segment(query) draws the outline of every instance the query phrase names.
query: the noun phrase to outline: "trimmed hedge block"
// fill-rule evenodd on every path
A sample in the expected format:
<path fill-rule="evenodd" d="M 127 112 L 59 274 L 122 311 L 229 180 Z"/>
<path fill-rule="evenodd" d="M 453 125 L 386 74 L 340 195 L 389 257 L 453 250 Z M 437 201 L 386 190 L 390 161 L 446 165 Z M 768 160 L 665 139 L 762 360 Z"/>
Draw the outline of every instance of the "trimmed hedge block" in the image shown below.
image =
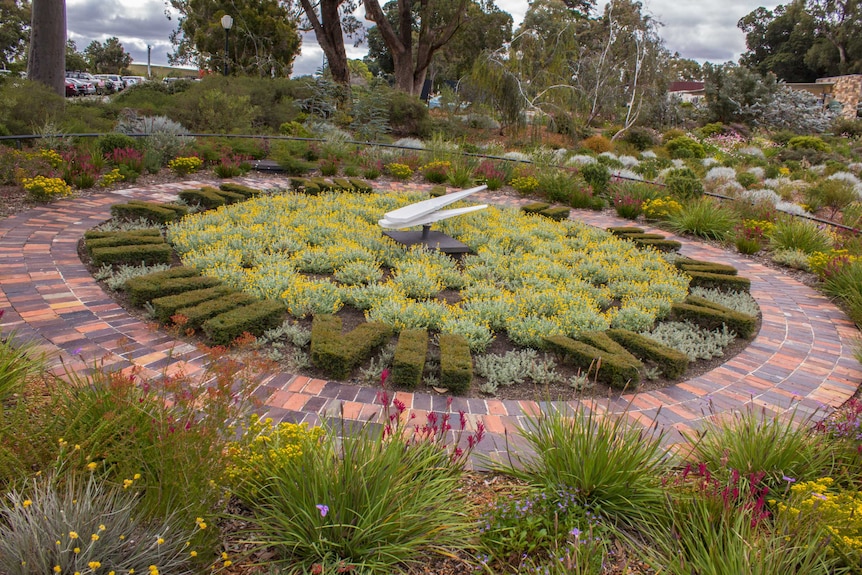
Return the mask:
<path fill-rule="evenodd" d="M 118 264 L 135 265 L 146 264 L 144 265 L 170 264 L 173 253 L 172 247 L 163 242 L 152 244 L 125 245 L 109 247 L 98 247 L 91 250 L 92 264 L 99 266 L 107 264 L 113 265 Z"/>
<path fill-rule="evenodd" d="M 539 214 L 550 219 L 557 221 L 562 221 L 568 219 L 570 214 L 571 209 L 564 207 L 553 207 L 540 211 Z"/>
<path fill-rule="evenodd" d="M 392 374 L 392 381 L 397 385 L 411 390 L 416 388 L 421 382 L 428 350 L 428 334 L 426 330 L 418 329 L 402 330 L 399 336 L 393 361 Z"/>
<path fill-rule="evenodd" d="M 635 239 L 635 244 L 641 247 L 651 247 L 662 252 L 677 252 L 682 246 L 681 242 L 675 240 L 659 239 Z"/>
<path fill-rule="evenodd" d="M 278 327 L 283 321 L 286 311 L 285 307 L 281 303 L 271 300 L 259 300 L 251 304 L 228 311 L 206 321 L 203 325 L 203 331 L 210 342 L 216 345 L 228 345 L 247 332 L 255 336 L 260 336 L 266 331 Z"/>
<path fill-rule="evenodd" d="M 342 323 L 340 317 L 323 314 L 314 317 L 312 325 L 311 358 L 313 364 L 326 372 L 335 379 L 344 380 L 348 378 L 352 370 L 361 362 L 367 359 L 375 349 L 391 338 L 392 331 L 390 327 L 378 322 L 369 322 L 361 324 L 347 334 L 341 334 Z"/>
<path fill-rule="evenodd" d="M 660 234 L 644 233 L 628 233 L 626 234 L 622 234 L 622 237 L 629 239 L 633 241 L 640 240 L 662 240 L 666 237 Z"/>
<path fill-rule="evenodd" d="M 526 213 L 539 213 L 546 209 L 550 208 L 550 204 L 543 202 L 534 202 L 521 206 L 521 210 Z"/>
<path fill-rule="evenodd" d="M 442 185 L 434 185 L 429 192 L 429 197 L 433 198 L 445 196 L 447 194 L 447 190 L 446 186 Z"/>
<path fill-rule="evenodd" d="M 718 289 L 724 291 L 741 291 L 748 292 L 750 289 L 750 279 L 739 276 L 716 273 L 709 273 L 685 271 L 691 278 L 690 287 L 700 287 L 708 289 Z"/>
<path fill-rule="evenodd" d="M 469 389 L 473 376 L 473 367 L 469 344 L 463 336 L 455 334 L 440 334 L 438 340 L 440 351 L 440 385 L 454 394 L 460 394 L 465 392 Z"/>
<path fill-rule="evenodd" d="M 182 190 L 178 195 L 181 199 L 191 205 L 199 205 L 204 208 L 209 209 L 217 208 L 226 204 L 227 200 L 222 196 L 214 191 L 216 188 L 203 188 L 199 189 Z"/>
<path fill-rule="evenodd" d="M 349 181 L 353 186 L 356 191 L 362 193 L 369 193 L 373 191 L 373 186 L 368 182 L 364 180 L 356 178 L 350 178 Z"/>
<path fill-rule="evenodd" d="M 687 258 L 679 258 L 673 263 L 677 268 L 684 271 L 688 271 L 708 273 L 719 273 L 729 275 L 737 275 L 737 269 L 729 265 Z"/>
<path fill-rule="evenodd" d="M 244 194 L 223 190 L 222 189 L 209 186 L 205 186 L 201 190 L 215 194 L 223 198 L 227 204 L 231 204 L 244 201 L 248 198 Z"/>
<path fill-rule="evenodd" d="M 224 182 L 219 185 L 219 190 L 241 194 L 246 198 L 250 198 L 262 194 L 261 190 L 235 183 L 229 182 Z"/>
<path fill-rule="evenodd" d="M 747 339 L 754 335 L 757 321 L 756 317 L 745 314 L 695 296 L 689 296 L 684 303 L 674 303 L 671 308 L 672 317 L 682 320 L 689 320 L 708 330 L 720 328 L 725 325 L 740 337 Z"/>
<path fill-rule="evenodd" d="M 617 389 L 635 390 L 640 384 L 640 362 L 633 363 L 625 358 L 595 347 L 587 343 L 564 336 L 545 337 L 545 343 L 548 349 L 559 354 L 569 363 L 586 371 L 588 377 L 593 377 Z"/>
<path fill-rule="evenodd" d="M 236 291 L 229 287 L 223 285 L 220 285 L 210 288 L 189 291 L 180 294 L 162 297 L 154 299 L 151 302 L 155 312 L 155 316 L 158 321 L 162 323 L 167 323 L 172 316 L 176 314 L 178 310 L 195 306 L 199 304 L 231 293 Z"/>
<path fill-rule="evenodd" d="M 322 190 L 317 184 L 306 178 L 290 178 L 291 186 L 294 191 L 311 195 L 316 195 L 320 194 Z"/>
<path fill-rule="evenodd" d="M 632 234 L 643 234 L 644 232 L 643 228 L 628 226 L 620 226 L 618 227 L 610 227 L 606 228 L 608 232 L 618 236 L 622 236 Z"/>
<path fill-rule="evenodd" d="M 140 200 L 130 200 L 128 204 L 151 206 L 155 206 L 173 211 L 180 217 L 188 214 L 188 207 L 182 204 L 170 202 L 164 203 L 151 202 Z"/>
<path fill-rule="evenodd" d="M 354 191 L 355 187 L 348 179 L 344 178 L 333 178 L 333 182 L 341 189 L 345 191 Z"/>
<path fill-rule="evenodd" d="M 620 344 L 608 336 L 605 332 L 595 331 L 584 331 L 579 335 L 577 339 L 607 353 L 615 355 L 624 360 L 637 366 L 639 370 L 642 367 L 640 361 Z"/>
<path fill-rule="evenodd" d="M 318 186 L 319 189 L 323 192 L 335 191 L 337 187 L 333 182 L 322 177 L 317 176 L 310 179 L 312 183 Z"/>
<path fill-rule="evenodd" d="M 161 204 L 140 202 L 130 202 L 128 203 L 111 205 L 111 213 L 114 218 L 128 220 L 144 219 L 150 222 L 161 224 L 166 224 L 180 218 L 183 214 L 179 214 L 178 211 L 167 207 Z"/>
<path fill-rule="evenodd" d="M 97 248 L 138 245 L 151 245 L 164 244 L 166 240 L 160 235 L 134 235 L 129 232 L 120 232 L 115 235 L 107 237 L 87 239 L 85 243 L 88 252 L 92 253 L 92 250 Z"/>
<path fill-rule="evenodd" d="M 232 291 L 224 295 L 213 299 L 207 300 L 191 306 L 177 309 L 175 314 L 184 316 L 187 320 L 184 325 L 190 328 L 197 329 L 206 321 L 219 315 L 239 307 L 248 305 L 253 303 L 258 300 L 252 296 L 242 292 Z"/>
<path fill-rule="evenodd" d="M 132 304 L 138 306 L 157 298 L 193 290 L 214 287 L 222 282 L 218 279 L 199 275 L 195 268 L 185 267 L 180 267 L 169 270 L 128 279 L 125 285 L 125 289 L 129 294 Z"/>
<path fill-rule="evenodd" d="M 156 228 L 146 228 L 142 229 L 125 231 L 103 231 L 89 230 L 84 234 L 84 238 L 88 240 L 114 237 L 131 235 L 153 237 L 155 236 L 162 237 L 160 229 Z"/>
<path fill-rule="evenodd" d="M 604 333 L 638 358 L 656 363 L 666 377 L 674 379 L 682 376 L 686 371 L 690 360 L 685 354 L 673 348 L 666 346 L 651 338 L 632 331 L 621 329 L 609 329 Z"/>

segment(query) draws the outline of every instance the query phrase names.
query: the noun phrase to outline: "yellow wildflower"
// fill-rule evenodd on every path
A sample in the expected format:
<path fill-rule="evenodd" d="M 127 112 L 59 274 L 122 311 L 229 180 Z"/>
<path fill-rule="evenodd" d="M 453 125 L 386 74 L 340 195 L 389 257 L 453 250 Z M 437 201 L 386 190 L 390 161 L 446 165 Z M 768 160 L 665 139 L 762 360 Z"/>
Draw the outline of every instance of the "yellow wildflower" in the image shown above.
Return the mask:
<path fill-rule="evenodd" d="M 22 502 L 23 507 L 26 508 L 32 505 L 32 501 L 29 499 L 27 499 Z"/>

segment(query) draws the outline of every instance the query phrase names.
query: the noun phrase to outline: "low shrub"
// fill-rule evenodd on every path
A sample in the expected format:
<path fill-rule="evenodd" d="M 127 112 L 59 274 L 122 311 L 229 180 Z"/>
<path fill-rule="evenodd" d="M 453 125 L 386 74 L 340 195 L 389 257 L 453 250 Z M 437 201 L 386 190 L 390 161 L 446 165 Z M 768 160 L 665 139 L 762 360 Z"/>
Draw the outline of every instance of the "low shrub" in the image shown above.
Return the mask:
<path fill-rule="evenodd" d="M 165 243 L 163 238 L 159 235 L 140 235 L 133 232 L 117 232 L 111 236 L 98 238 L 85 239 L 85 245 L 88 251 L 92 254 L 92 250 L 97 248 L 123 246 L 161 244 Z"/>
<path fill-rule="evenodd" d="M 830 152 L 830 147 L 822 139 L 816 136 L 795 136 L 788 141 L 787 145 L 790 149 L 799 150 L 813 150 L 819 152 Z"/>
<path fill-rule="evenodd" d="M 679 168 L 671 170 L 665 175 L 664 179 L 667 191 L 676 197 L 686 200 L 702 197 L 703 193 L 703 186 L 699 177 L 689 168 Z"/>
<path fill-rule="evenodd" d="M 729 210 L 723 208 L 718 202 L 708 198 L 700 198 L 686 204 L 680 213 L 670 217 L 669 224 L 672 231 L 679 234 L 690 234 L 708 239 L 723 240 L 730 234 L 736 224 L 735 215 Z"/>
<path fill-rule="evenodd" d="M 611 329 L 606 331 L 607 336 L 612 339 L 641 360 L 647 360 L 655 363 L 668 378 L 674 379 L 684 376 L 689 363 L 688 357 L 679 351 L 664 345 L 647 336 L 623 329 Z"/>
<path fill-rule="evenodd" d="M 538 213 L 548 218 L 556 221 L 560 221 L 567 220 L 570 214 L 571 209 L 564 207 L 553 207 L 547 208 Z"/>
<path fill-rule="evenodd" d="M 208 209 L 214 209 L 229 203 L 227 199 L 222 195 L 217 193 L 215 188 L 206 187 L 206 188 L 182 190 L 178 193 L 179 198 L 191 205 L 198 206 Z"/>
<path fill-rule="evenodd" d="M 163 242 L 152 244 L 123 245 L 111 247 L 100 247 L 91 249 L 91 259 L 93 264 L 97 266 L 107 265 L 141 265 L 169 264 L 174 253 L 171 247 Z"/>
<path fill-rule="evenodd" d="M 346 380 L 357 365 L 368 358 L 375 349 L 387 341 L 391 337 L 392 329 L 378 322 L 364 322 L 347 334 L 341 334 L 341 319 L 336 316 L 322 314 L 315 315 L 312 323 L 311 360 L 315 366 L 325 371 L 335 379 Z"/>
<path fill-rule="evenodd" d="M 228 345 L 247 333 L 256 336 L 260 336 L 266 331 L 278 327 L 284 319 L 285 309 L 283 305 L 271 300 L 263 300 L 245 306 L 239 307 L 221 314 L 204 322 L 202 328 L 208 340 L 215 345 Z"/>
<path fill-rule="evenodd" d="M 463 393 L 469 389 L 473 375 L 473 368 L 469 342 L 462 336 L 454 334 L 439 334 L 438 342 L 440 349 L 440 385 L 455 395 Z"/>
<path fill-rule="evenodd" d="M 545 344 L 549 350 L 558 354 L 564 362 L 573 365 L 583 371 L 587 377 L 592 377 L 618 389 L 626 389 L 630 391 L 636 389 L 640 382 L 640 362 L 632 362 L 627 357 L 614 354 L 584 342 L 575 340 L 565 336 L 552 336 L 544 338 Z"/>
<path fill-rule="evenodd" d="M 225 294 L 177 309 L 175 314 L 169 317 L 179 326 L 188 329 L 197 329 L 210 319 L 240 307 L 250 305 L 256 301 L 254 297 L 246 293 L 230 290 Z M 170 297 L 181 296 L 188 292 L 184 292 L 175 296 L 165 296 Z M 223 286 L 215 286 L 215 288 L 204 288 L 207 289 L 216 289 Z M 193 290 L 197 292 L 202 290 Z"/>
<path fill-rule="evenodd" d="M 698 287 L 706 289 L 717 289 L 723 291 L 731 291 L 750 292 L 750 280 L 747 278 L 725 274 L 704 272 L 688 271 L 687 273 L 690 277 L 690 287 Z"/>
<path fill-rule="evenodd" d="M 679 159 L 702 159 L 706 157 L 705 149 L 702 144 L 691 138 L 685 136 L 681 136 L 666 142 L 665 147 L 672 158 Z"/>
<path fill-rule="evenodd" d="M 717 329 L 724 326 L 746 340 L 752 337 L 756 328 L 756 317 L 738 312 L 696 296 L 689 296 L 684 303 L 673 303 L 671 309 L 671 317 L 677 320 L 689 321 L 709 330 Z"/>
<path fill-rule="evenodd" d="M 817 252 L 828 252 L 832 246 L 832 240 L 825 232 L 815 225 L 799 218 L 783 217 L 776 221 L 774 226 L 768 235 L 770 248 L 776 251 L 800 251 L 810 255 Z"/>
<path fill-rule="evenodd" d="M 549 208 L 550 204 L 543 202 L 535 202 L 527 204 L 521 206 L 520 209 L 526 213 L 539 213 Z"/>
<path fill-rule="evenodd" d="M 74 195 L 72 189 L 62 178 L 47 177 L 38 175 L 32 178 L 22 178 L 21 185 L 27 193 L 27 198 L 32 201 L 47 202 Z"/>
<path fill-rule="evenodd" d="M 585 165 L 581 168 L 580 173 L 583 178 L 592 188 L 595 194 L 601 194 L 606 191 L 610 180 L 610 173 L 607 167 L 599 163 L 593 163 Z"/>
<path fill-rule="evenodd" d="M 199 158 L 195 156 L 190 156 L 188 157 L 178 157 L 170 160 L 167 165 L 177 176 L 184 176 L 196 172 L 203 166 L 203 161 Z"/>
<path fill-rule="evenodd" d="M 214 287 L 222 282 L 214 278 L 200 276 L 196 268 L 188 267 L 177 267 L 166 271 L 149 274 L 132 278 L 126 282 L 124 289 L 128 292 L 132 304 L 139 306 L 158 297 L 177 294 L 194 289 Z"/>
<path fill-rule="evenodd" d="M 153 306 L 155 318 L 161 323 L 166 323 L 181 309 L 186 308 L 190 308 L 206 301 L 212 300 L 231 293 L 233 289 L 223 285 L 219 285 L 214 287 L 184 292 L 180 294 L 153 299 L 150 304 Z"/>
<path fill-rule="evenodd" d="M 134 201 L 123 204 L 116 204 L 111 207 L 111 213 L 114 218 L 125 220 L 135 220 L 144 219 L 154 223 L 163 225 L 176 220 L 180 218 L 188 212 L 187 207 L 176 204 L 169 204 L 150 202 Z"/>
<path fill-rule="evenodd" d="M 593 135 L 581 141 L 580 146 L 593 152 L 599 154 L 606 152 L 610 152 L 613 148 L 613 145 L 611 141 L 603 136 L 597 135 Z"/>
<path fill-rule="evenodd" d="M 391 376 L 394 384 L 410 390 L 415 389 L 421 382 L 428 349 L 428 334 L 426 330 L 405 330 L 400 333 L 393 360 Z"/>
<path fill-rule="evenodd" d="M 219 189 L 226 192 L 230 192 L 240 194 L 246 198 L 254 197 L 261 194 L 261 190 L 235 183 L 229 182 L 226 182 L 219 184 Z"/>

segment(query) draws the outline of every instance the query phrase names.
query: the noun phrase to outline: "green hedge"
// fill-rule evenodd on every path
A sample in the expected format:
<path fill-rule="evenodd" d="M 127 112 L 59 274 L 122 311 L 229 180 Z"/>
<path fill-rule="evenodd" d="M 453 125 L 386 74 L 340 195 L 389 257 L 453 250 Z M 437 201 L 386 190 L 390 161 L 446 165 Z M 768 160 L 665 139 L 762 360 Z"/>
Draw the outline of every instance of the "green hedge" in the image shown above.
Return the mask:
<path fill-rule="evenodd" d="M 684 303 L 674 303 L 671 308 L 672 317 L 681 320 L 689 320 L 709 330 L 720 328 L 725 325 L 740 337 L 747 339 L 753 336 L 755 332 L 757 321 L 756 317 L 745 314 L 695 296 L 689 296 Z"/>
<path fill-rule="evenodd" d="M 215 192 L 215 188 L 202 188 L 200 189 L 193 189 L 180 191 L 178 195 L 180 199 L 191 205 L 199 205 L 204 208 L 209 209 L 217 208 L 228 203 L 226 199 L 221 195 Z"/>
<path fill-rule="evenodd" d="M 724 291 L 742 291 L 746 292 L 750 291 L 750 280 L 744 277 L 717 273 L 708 273 L 685 271 L 691 277 L 690 287 L 700 287 L 708 289 L 718 289 Z"/>
<path fill-rule="evenodd" d="M 228 345 L 246 332 L 258 337 L 268 330 L 276 328 L 282 324 L 286 311 L 283 304 L 270 300 L 261 300 L 254 303 L 228 311 L 206 321 L 203 325 L 203 331 L 210 342 L 216 345 Z"/>
<path fill-rule="evenodd" d="M 317 195 L 321 193 L 321 189 L 318 185 L 307 178 L 290 178 L 291 188 L 295 191 L 311 195 Z"/>
<path fill-rule="evenodd" d="M 378 322 L 364 322 L 347 334 L 341 334 L 342 321 L 336 316 L 323 314 L 314 317 L 312 325 L 311 358 L 313 364 L 335 379 L 346 380 L 357 365 L 368 358 L 375 349 L 391 338 L 392 331 L 390 327 Z"/>
<path fill-rule="evenodd" d="M 473 377 L 473 364 L 468 341 L 463 336 L 455 334 L 440 334 L 438 340 L 440 351 L 440 385 L 454 394 L 461 394 L 468 391 Z"/>
<path fill-rule="evenodd" d="M 666 346 L 651 338 L 632 331 L 621 329 L 610 329 L 605 332 L 608 336 L 641 360 L 646 360 L 656 363 L 666 377 L 674 379 L 682 376 L 686 372 L 689 362 L 688 357 L 683 353 L 673 348 Z"/>
<path fill-rule="evenodd" d="M 436 197 L 441 197 L 447 194 L 447 190 L 446 186 L 442 185 L 434 185 L 429 192 L 429 196 L 433 198 Z"/>
<path fill-rule="evenodd" d="M 89 230 L 84 234 L 84 238 L 88 240 L 93 239 L 100 239 L 128 235 L 153 237 L 154 236 L 162 237 L 161 230 L 154 227 L 128 231 L 105 231 Z"/>
<path fill-rule="evenodd" d="M 618 227 L 612 227 L 606 228 L 608 232 L 618 236 L 623 236 L 633 234 L 643 234 L 644 230 L 638 227 L 624 226 Z"/>
<path fill-rule="evenodd" d="M 318 186 L 319 189 L 323 192 L 336 191 L 337 187 L 333 182 L 322 177 L 316 177 L 310 178 L 311 182 Z"/>
<path fill-rule="evenodd" d="M 521 206 L 521 210 L 526 213 L 539 213 L 546 209 L 550 208 L 550 204 L 543 202 L 534 202 Z"/>
<path fill-rule="evenodd" d="M 136 235 L 131 232 L 118 232 L 117 235 L 99 238 L 85 239 L 85 245 L 89 254 L 94 249 L 98 248 L 124 246 L 141 245 L 152 245 L 165 244 L 164 238 L 160 235 Z"/>
<path fill-rule="evenodd" d="M 679 258 L 673 264 L 679 269 L 688 272 L 715 273 L 729 275 L 737 275 L 738 271 L 735 267 L 729 265 L 687 258 Z"/>
<path fill-rule="evenodd" d="M 218 285 L 214 287 L 190 291 L 179 294 L 157 298 L 151 301 L 156 319 L 162 323 L 167 323 L 172 316 L 176 314 L 178 310 L 195 306 L 199 304 L 231 293 L 236 291 L 229 287 L 224 285 Z"/>
<path fill-rule="evenodd" d="M 392 380 L 394 384 L 411 390 L 416 388 L 421 382 L 428 350 L 428 334 L 426 330 L 420 329 L 404 330 L 400 333 L 394 356 L 392 370 Z"/>
<path fill-rule="evenodd" d="M 238 203 L 246 200 L 248 196 L 240 193 L 221 189 L 221 187 L 217 188 L 209 186 L 205 186 L 201 190 L 215 194 L 222 197 L 226 202 L 228 204 Z"/>
<path fill-rule="evenodd" d="M 196 269 L 183 267 L 129 279 L 124 286 L 130 297 L 132 304 L 138 306 L 157 298 L 193 290 L 214 287 L 222 283 L 218 279 L 199 275 Z M 184 270 L 173 275 L 160 276 L 157 274 L 171 272 L 175 270 Z M 185 270 L 192 270 L 194 275 L 186 275 Z"/>
<path fill-rule="evenodd" d="M 111 205 L 111 213 L 114 218 L 126 220 L 146 219 L 148 221 L 163 225 L 178 219 L 183 216 L 178 210 L 167 207 L 163 204 L 139 202 L 130 202 L 128 203 Z"/>
<path fill-rule="evenodd" d="M 638 367 L 639 369 L 643 367 L 639 360 L 624 347 L 606 334 L 604 331 L 584 331 L 579 335 L 577 339 L 591 346 L 615 356 Z"/>
<path fill-rule="evenodd" d="M 242 292 L 233 291 L 229 293 L 216 298 L 207 300 L 191 306 L 177 309 L 175 314 L 184 316 L 188 319 L 184 325 L 190 328 L 197 329 L 205 322 L 210 319 L 239 307 L 248 305 L 258 301 L 252 296 Z"/>
<path fill-rule="evenodd" d="M 144 265 L 170 264 L 174 250 L 167 244 L 162 242 L 154 244 L 134 245 L 125 245 L 109 247 L 100 247 L 91 249 L 91 258 L 94 265 L 99 266 L 107 264 L 114 265 L 118 264 L 135 265 L 146 264 Z"/>
<path fill-rule="evenodd" d="M 342 190 L 347 191 L 355 191 L 355 187 L 349 179 L 343 178 L 333 178 L 332 182 Z"/>
<path fill-rule="evenodd" d="M 369 193 L 373 191 L 373 185 L 370 183 L 364 180 L 356 178 L 350 178 L 349 181 L 353 186 L 357 192 L 364 193 Z"/>
<path fill-rule="evenodd" d="M 625 239 L 629 239 L 633 241 L 640 240 L 662 240 L 666 237 L 660 234 L 646 233 L 628 233 L 622 235 Z"/>
<path fill-rule="evenodd" d="M 661 239 L 636 239 L 634 243 L 640 247 L 651 247 L 659 251 L 666 252 L 677 252 L 682 246 L 681 242 L 675 240 Z"/>
<path fill-rule="evenodd" d="M 570 209 L 565 207 L 555 207 L 551 208 L 548 208 L 538 213 L 543 216 L 556 221 L 562 221 L 568 219 L 570 214 Z"/>
<path fill-rule="evenodd" d="M 237 193 L 242 195 L 246 198 L 250 198 L 262 194 L 261 190 L 235 183 L 229 182 L 224 182 L 219 185 L 219 189 L 223 191 Z"/>
<path fill-rule="evenodd" d="M 587 375 L 618 389 L 635 390 L 640 385 L 640 362 L 633 363 L 624 356 L 618 356 L 584 342 L 575 340 L 565 336 L 551 336 L 544 339 L 547 348 L 561 356 L 567 362 L 583 370 Z"/>

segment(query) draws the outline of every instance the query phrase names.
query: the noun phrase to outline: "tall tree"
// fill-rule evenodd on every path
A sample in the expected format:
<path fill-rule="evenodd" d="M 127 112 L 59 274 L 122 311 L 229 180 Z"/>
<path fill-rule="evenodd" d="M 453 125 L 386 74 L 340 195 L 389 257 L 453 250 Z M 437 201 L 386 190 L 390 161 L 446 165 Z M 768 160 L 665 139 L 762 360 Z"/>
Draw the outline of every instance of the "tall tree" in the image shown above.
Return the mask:
<path fill-rule="evenodd" d="M 862 36 L 862 8 L 859 4 L 859 0 L 808 0 L 808 9 L 815 21 L 818 36 L 826 39 L 833 45 L 838 54 L 838 65 L 839 73 L 845 74 L 850 71 L 848 52 L 851 44 Z"/>
<path fill-rule="evenodd" d="M 777 89 L 774 74 L 762 75 L 745 67 L 732 64 L 716 65 L 706 63 L 703 69 L 705 77 L 705 96 L 707 104 L 708 120 L 726 123 L 740 123 L 753 124 L 761 110 L 770 104 Z"/>
<path fill-rule="evenodd" d="M 378 0 L 365 0 L 366 19 L 375 23 L 379 29 L 382 38 L 392 55 L 396 85 L 398 89 L 409 94 L 419 95 L 424 84 L 428 69 L 436 52 L 448 43 L 459 27 L 467 7 L 468 0 L 397 0 L 397 23 L 393 25 L 386 16 Z M 418 31 L 414 40 L 414 16 Z"/>
<path fill-rule="evenodd" d="M 456 81 L 468 74 L 474 62 L 485 50 L 494 50 L 511 41 L 513 21 L 512 15 L 499 9 L 492 0 L 469 1 L 462 24 L 448 43 L 440 49 L 434 59 L 433 66 L 435 73 L 435 81 L 440 80 Z"/>
<path fill-rule="evenodd" d="M 111 37 L 106 40 L 103 45 L 100 41 L 92 41 L 87 47 L 84 52 L 90 65 L 90 69 L 97 73 L 108 74 L 121 74 L 132 64 L 132 57 L 127 53 L 117 37 Z"/>
<path fill-rule="evenodd" d="M 174 53 L 169 55 L 169 62 L 173 64 L 194 64 L 200 68 L 215 71 L 222 69 L 225 63 L 224 56 L 225 32 L 220 23 L 221 16 L 228 14 L 233 18 L 233 26 L 229 32 L 229 49 L 228 62 L 231 73 L 261 76 L 286 76 L 291 73 L 293 62 L 299 52 L 301 41 L 295 19 L 286 5 L 278 0 L 165 0 L 167 4 L 180 14 L 177 28 L 171 35 L 171 40 L 175 47 Z"/>
<path fill-rule="evenodd" d="M 76 42 L 70 39 L 66 41 L 65 50 L 65 69 L 71 71 L 87 71 L 89 65 L 84 55 L 78 51 Z"/>
<path fill-rule="evenodd" d="M 30 47 L 27 72 L 29 79 L 40 82 L 47 85 L 60 95 L 64 95 L 66 23 L 66 9 L 65 0 L 33 0 L 31 11 L 31 26 Z"/>
<path fill-rule="evenodd" d="M 352 14 L 362 0 L 300 0 L 300 4 L 309 28 L 313 30 L 319 44 L 323 50 L 327 60 L 329 70 L 334 81 L 341 84 L 350 84 L 350 71 L 345 46 L 345 37 L 361 39 L 359 32 L 362 28 L 361 23 Z"/>
<path fill-rule="evenodd" d="M 31 16 L 30 11 L 30 4 L 25 0 L 0 0 L 0 66 L 5 68 L 23 56 L 29 34 L 29 29 Z"/>
<path fill-rule="evenodd" d="M 794 0 L 791 4 L 777 6 L 774 11 L 760 7 L 740 19 L 737 25 L 746 35 L 747 52 L 742 55 L 740 63 L 764 74 L 771 72 L 784 82 L 813 82 L 817 77 L 829 73 L 825 68 L 808 66 L 806 55 L 818 41 L 815 32 L 815 19 L 806 11 L 805 0 Z"/>

